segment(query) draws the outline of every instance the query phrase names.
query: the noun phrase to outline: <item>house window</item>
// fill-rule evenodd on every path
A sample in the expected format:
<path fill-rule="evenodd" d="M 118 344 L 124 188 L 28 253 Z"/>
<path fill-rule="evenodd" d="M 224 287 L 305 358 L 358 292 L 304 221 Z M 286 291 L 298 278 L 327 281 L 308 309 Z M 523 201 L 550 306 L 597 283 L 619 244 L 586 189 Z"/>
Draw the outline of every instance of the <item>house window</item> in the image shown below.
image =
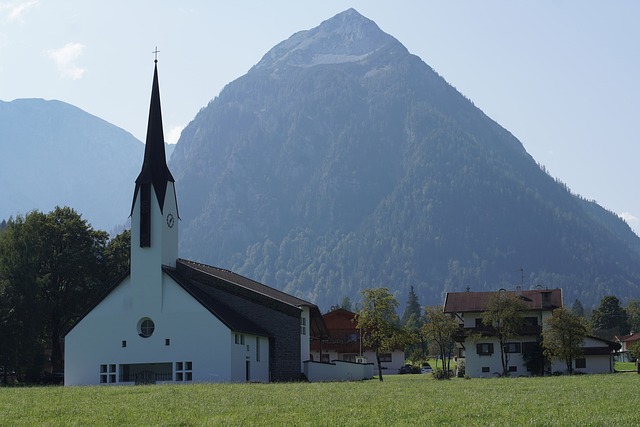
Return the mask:
<path fill-rule="evenodd" d="M 480 328 L 484 327 L 484 325 L 482 321 L 482 318 L 476 318 L 475 321 L 475 326 L 476 328 Z"/>
<path fill-rule="evenodd" d="M 155 325 L 153 321 L 149 318 L 142 318 L 138 323 L 138 333 L 140 337 L 146 338 L 150 337 L 153 333 L 155 329 Z"/>
<path fill-rule="evenodd" d="M 513 343 L 508 343 L 504 345 L 504 352 L 507 353 L 521 353 L 521 344 L 517 342 Z"/>
<path fill-rule="evenodd" d="M 321 355 L 321 360 L 319 360 L 323 363 L 329 363 L 330 361 L 330 355 L 326 353 Z"/>
<path fill-rule="evenodd" d="M 525 316 L 524 321 L 525 326 L 531 327 L 532 326 L 538 326 L 538 318 L 536 317 L 526 317 Z"/>
<path fill-rule="evenodd" d="M 482 372 L 485 373 L 489 373 L 490 371 L 490 367 L 486 366 L 484 367 L 482 367 Z"/>
<path fill-rule="evenodd" d="M 584 358 L 576 358 L 575 361 L 575 368 L 578 369 L 586 369 L 586 359 Z"/>
<path fill-rule="evenodd" d="M 186 362 L 175 362 L 175 381 L 179 382 L 186 381 L 192 381 L 192 364 L 191 360 Z"/>
<path fill-rule="evenodd" d="M 100 367 L 100 383 L 116 383 L 116 364 L 101 364 Z"/>
<path fill-rule="evenodd" d="M 303 317 L 301 317 L 301 333 L 302 335 L 306 335 L 306 319 L 303 315 Z"/>
<path fill-rule="evenodd" d="M 126 340 L 122 340 L 121 346 L 124 348 L 128 347 L 127 346 L 127 342 Z"/>
<path fill-rule="evenodd" d="M 167 338 L 165 340 L 165 346 L 170 346 L 170 340 L 171 339 Z"/>
<path fill-rule="evenodd" d="M 380 362 L 388 362 L 388 363 L 392 362 L 392 353 L 381 353 L 380 356 Z"/>
<path fill-rule="evenodd" d="M 517 366 L 509 366 L 508 369 L 509 372 L 517 372 Z"/>
<path fill-rule="evenodd" d="M 235 344 L 244 345 L 245 343 L 245 338 L 243 334 L 237 334 L 236 332 L 235 337 Z"/>
<path fill-rule="evenodd" d="M 477 354 L 480 355 L 492 355 L 493 353 L 493 343 L 479 343 L 476 345 L 477 349 Z"/>
<path fill-rule="evenodd" d="M 257 337 L 256 335 L 256 341 L 255 345 L 256 351 L 256 361 L 260 362 L 260 337 Z"/>

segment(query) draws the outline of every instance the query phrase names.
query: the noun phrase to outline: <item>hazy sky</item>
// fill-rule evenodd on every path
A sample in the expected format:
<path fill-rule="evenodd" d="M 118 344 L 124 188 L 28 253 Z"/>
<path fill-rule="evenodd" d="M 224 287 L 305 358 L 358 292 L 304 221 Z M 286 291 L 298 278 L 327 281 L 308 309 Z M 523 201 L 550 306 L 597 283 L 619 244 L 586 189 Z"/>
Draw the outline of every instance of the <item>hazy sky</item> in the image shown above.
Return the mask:
<path fill-rule="evenodd" d="M 298 31 L 309 29 L 351 6 L 376 23 L 433 68 L 488 115 L 516 136 L 530 154 L 574 191 L 625 217 L 636 231 L 640 230 L 640 200 L 638 196 L 640 145 L 640 1 L 536 0 L 348 1 L 256 0 L 252 1 L 50 0 L 0 0 L 0 99 L 33 98 L 57 99 L 68 102 L 131 132 L 144 141 L 153 67 L 153 49 L 158 45 L 160 85 L 166 138 L 175 143 L 182 128 L 228 83 L 246 73 L 271 47 Z"/>

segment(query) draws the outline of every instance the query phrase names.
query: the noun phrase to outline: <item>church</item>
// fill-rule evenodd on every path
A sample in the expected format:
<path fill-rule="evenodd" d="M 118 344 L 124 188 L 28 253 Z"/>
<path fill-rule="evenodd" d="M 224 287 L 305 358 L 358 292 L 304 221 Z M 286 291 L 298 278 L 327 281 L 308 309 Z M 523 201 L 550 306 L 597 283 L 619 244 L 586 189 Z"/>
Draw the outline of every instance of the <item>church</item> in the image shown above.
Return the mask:
<path fill-rule="evenodd" d="M 226 270 L 178 258 L 179 213 L 174 179 L 166 163 L 156 59 L 154 71 L 144 157 L 141 171 L 135 182 L 131 215 L 131 258 L 129 274 L 114 283 L 66 335 L 64 385 L 181 383 L 200 382 L 260 382 L 304 380 L 304 365 L 310 358 L 310 341 L 327 337 L 327 328 L 316 305 Z"/>

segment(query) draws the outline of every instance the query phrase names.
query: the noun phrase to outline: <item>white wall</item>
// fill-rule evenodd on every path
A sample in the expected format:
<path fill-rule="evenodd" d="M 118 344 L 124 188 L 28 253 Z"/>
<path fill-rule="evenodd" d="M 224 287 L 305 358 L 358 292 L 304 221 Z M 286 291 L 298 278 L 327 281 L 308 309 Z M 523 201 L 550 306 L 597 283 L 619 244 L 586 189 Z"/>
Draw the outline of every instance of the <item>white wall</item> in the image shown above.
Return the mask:
<path fill-rule="evenodd" d="M 396 350 L 391 353 L 392 357 L 391 362 L 383 362 L 381 363 L 383 370 L 383 376 L 389 374 L 397 374 L 399 369 L 405 364 L 404 352 L 401 350 Z M 368 349 L 363 352 L 362 356 L 366 358 L 367 362 L 374 364 L 374 374 L 378 375 L 378 369 L 376 357 L 374 351 Z M 329 362 L 339 361 L 343 361 L 343 354 L 335 352 L 323 351 L 323 355 L 328 355 Z M 317 362 L 321 361 L 320 355 L 318 351 L 312 351 L 313 360 Z"/>
<path fill-rule="evenodd" d="M 193 382 L 205 381 L 210 382 L 244 381 L 246 377 L 231 376 L 231 369 L 233 333 L 214 316 L 199 304 L 168 276 L 164 275 L 162 284 L 163 304 L 154 309 L 135 303 L 132 282 L 128 277 L 90 313 L 75 326 L 65 339 L 65 385 L 95 384 L 99 383 L 99 368 L 101 364 L 116 364 L 193 362 Z M 137 324 L 142 317 L 149 317 L 155 322 L 155 330 L 151 337 L 143 338 L 138 335 Z M 268 369 L 256 364 L 254 371 L 261 381 L 268 376 Z M 266 338 L 260 351 L 265 352 L 264 362 L 268 367 L 268 344 Z M 165 339 L 170 339 L 170 345 L 166 345 Z M 126 347 L 122 347 L 122 340 L 126 341 Z"/>
<path fill-rule="evenodd" d="M 349 381 L 369 379 L 373 378 L 374 367 L 372 363 L 363 364 L 339 361 L 335 361 L 331 363 L 325 363 L 305 361 L 303 371 L 310 382 L 333 381 Z"/>

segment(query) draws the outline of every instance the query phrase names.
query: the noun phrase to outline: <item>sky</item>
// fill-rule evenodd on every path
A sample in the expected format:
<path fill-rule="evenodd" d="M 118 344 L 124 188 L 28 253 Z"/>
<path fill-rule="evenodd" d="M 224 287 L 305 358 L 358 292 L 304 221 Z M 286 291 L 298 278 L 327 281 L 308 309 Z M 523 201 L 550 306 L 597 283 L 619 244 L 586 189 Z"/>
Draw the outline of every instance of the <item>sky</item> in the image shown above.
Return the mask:
<path fill-rule="evenodd" d="M 0 0 L 0 100 L 9 101 L 19 98 L 56 99 L 67 102 L 120 127 L 144 142 L 153 70 L 154 51 L 157 47 L 165 136 L 169 143 L 177 142 L 181 129 L 229 83 L 247 72 L 271 48 L 298 31 L 312 28 L 351 6 L 401 42 L 488 115 L 518 138 L 534 159 L 576 193 L 622 216 L 636 232 L 640 234 L 640 165 L 640 2 L 633 0 L 592 1 L 588 0 L 484 0 L 306 1 L 296 0 L 174 1 L 130 0 Z"/>

